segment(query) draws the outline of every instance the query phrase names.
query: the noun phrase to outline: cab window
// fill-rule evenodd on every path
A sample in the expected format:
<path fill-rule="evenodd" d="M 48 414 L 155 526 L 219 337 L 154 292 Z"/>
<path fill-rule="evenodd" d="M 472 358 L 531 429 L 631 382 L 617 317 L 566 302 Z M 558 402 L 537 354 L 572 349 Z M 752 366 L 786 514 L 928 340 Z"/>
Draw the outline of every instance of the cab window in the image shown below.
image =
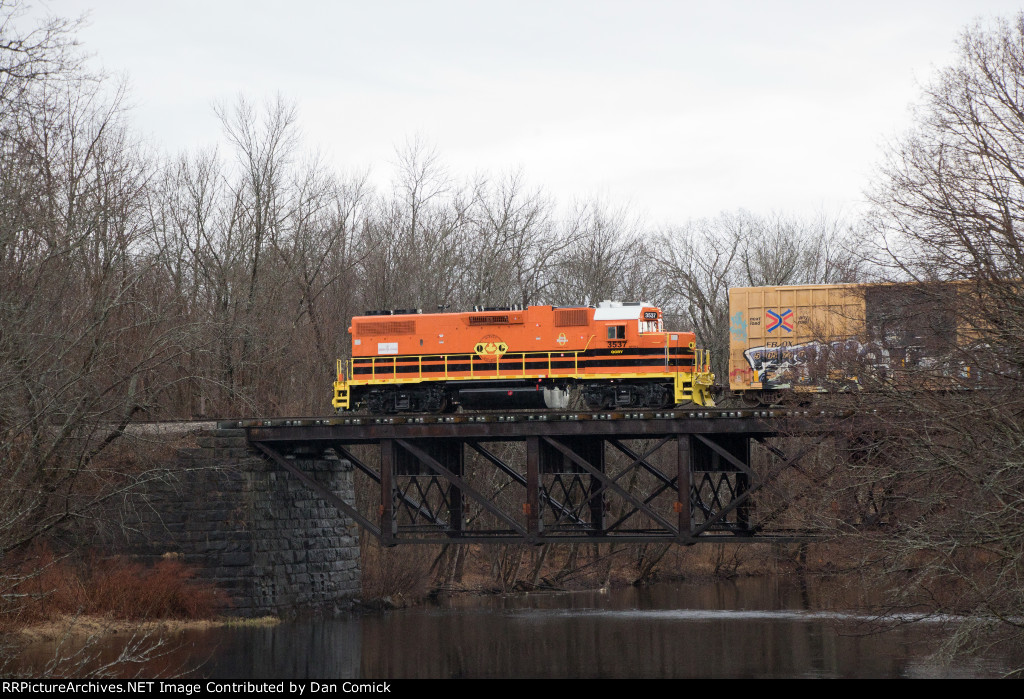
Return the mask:
<path fill-rule="evenodd" d="M 607 337 L 609 340 L 618 339 L 625 339 L 625 325 L 617 325 L 613 326 L 607 326 Z"/>

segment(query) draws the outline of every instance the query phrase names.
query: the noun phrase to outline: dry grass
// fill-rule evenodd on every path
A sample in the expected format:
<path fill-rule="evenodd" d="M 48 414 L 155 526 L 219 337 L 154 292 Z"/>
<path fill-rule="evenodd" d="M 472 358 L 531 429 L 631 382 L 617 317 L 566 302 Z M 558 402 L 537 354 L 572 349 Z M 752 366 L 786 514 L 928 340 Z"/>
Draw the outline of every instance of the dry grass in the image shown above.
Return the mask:
<path fill-rule="evenodd" d="M 101 558 L 93 556 L 80 560 L 56 556 L 47 548 L 39 547 L 12 568 L 14 572 L 6 578 L 0 605 L 0 623 L 8 629 L 82 616 L 138 622 L 164 620 L 212 619 L 228 605 L 228 599 L 224 593 L 211 584 L 196 579 L 196 570 L 173 558 L 165 558 L 150 566 L 120 558 Z"/>
<path fill-rule="evenodd" d="M 112 619 L 108 617 L 86 616 L 61 616 L 48 621 L 38 623 L 19 629 L 19 637 L 30 643 L 53 641 L 68 637 L 90 638 L 118 634 L 127 634 L 165 636 L 188 630 L 202 630 L 223 627 L 262 627 L 273 626 L 280 623 L 280 618 L 271 616 L 241 619 L 224 617 L 213 619 L 185 620 L 166 620 L 142 622 Z"/>

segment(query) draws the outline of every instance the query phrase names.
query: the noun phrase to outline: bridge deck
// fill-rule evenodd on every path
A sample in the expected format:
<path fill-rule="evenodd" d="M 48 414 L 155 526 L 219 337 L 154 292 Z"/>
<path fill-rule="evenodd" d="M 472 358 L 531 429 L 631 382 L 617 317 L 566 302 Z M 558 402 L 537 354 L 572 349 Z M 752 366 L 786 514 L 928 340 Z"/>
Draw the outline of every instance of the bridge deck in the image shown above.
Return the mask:
<path fill-rule="evenodd" d="M 825 422 L 853 416 L 848 412 L 772 409 L 747 410 L 703 409 L 687 410 L 546 413 L 542 412 L 481 412 L 447 415 L 360 416 L 221 420 L 217 424 L 220 429 L 244 428 L 252 441 L 277 442 L 294 440 L 316 442 L 324 440 L 343 443 L 374 443 L 382 439 L 401 437 L 452 437 L 513 439 L 536 435 L 568 435 L 572 434 L 609 435 L 716 434 L 775 435 L 781 430 L 807 432 L 823 429 Z"/>

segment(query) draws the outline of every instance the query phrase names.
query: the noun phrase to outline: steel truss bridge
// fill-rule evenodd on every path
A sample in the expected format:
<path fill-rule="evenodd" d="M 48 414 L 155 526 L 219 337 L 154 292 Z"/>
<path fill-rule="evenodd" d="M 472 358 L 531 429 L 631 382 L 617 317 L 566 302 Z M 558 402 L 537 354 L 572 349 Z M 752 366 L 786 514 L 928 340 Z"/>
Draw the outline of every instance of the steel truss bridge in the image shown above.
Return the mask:
<path fill-rule="evenodd" d="M 537 544 L 560 542 L 750 542 L 806 540 L 811 532 L 792 525 L 791 508 L 800 495 L 792 489 L 761 501 L 767 487 L 794 472 L 807 474 L 798 464 L 844 415 L 805 410 L 678 410 L 587 413 L 498 413 L 221 421 L 219 428 L 245 430 L 249 443 L 386 544 L 510 542 Z M 358 478 L 356 503 L 348 502 L 315 481 L 302 467 L 303 459 L 338 458 L 350 461 Z"/>

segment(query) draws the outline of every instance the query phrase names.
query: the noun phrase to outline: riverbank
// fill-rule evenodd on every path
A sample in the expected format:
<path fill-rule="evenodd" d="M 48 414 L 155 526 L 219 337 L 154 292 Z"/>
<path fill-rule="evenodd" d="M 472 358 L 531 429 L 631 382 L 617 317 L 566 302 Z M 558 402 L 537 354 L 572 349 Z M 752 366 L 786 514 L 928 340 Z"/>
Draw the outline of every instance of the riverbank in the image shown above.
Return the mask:
<path fill-rule="evenodd" d="M 281 623 L 281 619 L 275 615 L 249 619 L 229 617 L 191 620 L 169 619 L 150 621 L 135 621 L 104 616 L 84 615 L 67 615 L 51 620 L 34 623 L 19 629 L 15 632 L 20 641 L 27 643 L 37 643 L 56 642 L 65 639 L 83 640 L 89 638 L 111 636 L 140 636 L 151 635 L 158 636 L 198 630 L 232 627 L 270 627 Z"/>

